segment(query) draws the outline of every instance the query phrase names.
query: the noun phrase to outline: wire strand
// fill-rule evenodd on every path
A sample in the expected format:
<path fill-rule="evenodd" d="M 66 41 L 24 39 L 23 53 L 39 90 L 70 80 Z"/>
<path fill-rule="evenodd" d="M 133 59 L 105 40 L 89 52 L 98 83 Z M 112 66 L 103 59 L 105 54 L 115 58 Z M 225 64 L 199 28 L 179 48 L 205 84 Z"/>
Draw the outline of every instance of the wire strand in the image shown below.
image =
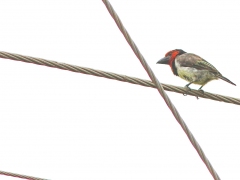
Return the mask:
<path fill-rule="evenodd" d="M 4 175 L 14 177 L 25 179 L 32 180 L 48 180 L 46 179 L 35 177 L 24 175 L 13 173 L 4 171 L 0 171 L 0 175 Z"/>
<path fill-rule="evenodd" d="M 64 70 L 72 71 L 73 72 L 96 76 L 130 83 L 148 87 L 155 88 L 157 88 L 156 87 L 153 82 L 147 80 L 129 76 L 119 74 L 100 70 L 73 65 L 44 59 L 27 56 L 0 51 L 0 58 L 8 59 L 13 60 L 36 64 Z M 209 99 L 222 102 L 236 104 L 236 105 L 240 105 L 240 99 L 211 93 L 205 91 L 204 94 L 196 90 L 192 89 L 192 90 L 187 92 L 190 96 L 200 97 L 202 98 Z M 182 87 L 170 85 L 168 84 L 162 84 L 164 90 L 181 94 L 186 94 L 186 89 Z"/>
<path fill-rule="evenodd" d="M 209 171 L 212 175 L 215 180 L 219 180 L 220 179 L 218 175 L 205 155 L 202 149 L 192 134 L 183 120 L 175 107 L 165 92 L 162 86 L 158 80 L 142 55 L 134 42 L 123 25 L 120 19 L 109 2 L 108 0 L 102 0 L 112 17 L 117 25 L 119 29 L 122 33 L 130 46 L 146 71 L 152 81 L 156 86 L 156 87 L 161 95 L 165 101 L 167 105 L 172 112 L 174 116 L 183 129 L 187 135 L 190 141 L 207 167 Z"/>

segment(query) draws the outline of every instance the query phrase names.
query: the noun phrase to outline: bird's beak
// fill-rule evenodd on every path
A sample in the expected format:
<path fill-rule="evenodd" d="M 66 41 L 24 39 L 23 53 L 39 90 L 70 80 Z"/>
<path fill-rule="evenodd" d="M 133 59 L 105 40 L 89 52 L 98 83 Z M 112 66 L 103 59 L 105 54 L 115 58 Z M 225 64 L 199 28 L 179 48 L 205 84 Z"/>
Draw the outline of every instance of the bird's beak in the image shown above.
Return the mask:
<path fill-rule="evenodd" d="M 169 64 L 170 56 L 167 56 L 163 58 L 158 61 L 157 64 Z"/>

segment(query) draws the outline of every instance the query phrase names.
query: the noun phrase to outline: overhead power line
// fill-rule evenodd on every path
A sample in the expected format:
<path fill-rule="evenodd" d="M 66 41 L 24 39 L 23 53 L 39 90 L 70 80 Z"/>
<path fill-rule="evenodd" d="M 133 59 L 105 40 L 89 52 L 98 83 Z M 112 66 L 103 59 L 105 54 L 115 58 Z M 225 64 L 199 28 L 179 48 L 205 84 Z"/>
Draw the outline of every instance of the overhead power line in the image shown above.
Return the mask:
<path fill-rule="evenodd" d="M 126 82 L 143 86 L 154 88 L 156 88 L 155 84 L 152 82 L 148 80 L 138 78 L 125 75 L 118 74 L 116 73 L 103 71 L 85 67 L 73 65 L 65 63 L 62 63 L 55 61 L 48 60 L 40 58 L 33 57 L 22 55 L 6 52 L 0 51 L 0 58 L 8 59 L 13 60 L 40 65 L 66 70 L 78 73 L 80 73 L 97 76 L 120 81 Z M 191 96 L 199 97 L 218 101 L 240 105 L 240 99 L 211 93 L 205 91 L 203 95 L 203 93 L 193 89 L 190 90 L 192 91 L 188 91 L 187 94 Z M 175 86 L 167 84 L 162 84 L 164 90 L 177 93 L 184 94 L 186 93 L 186 89 L 183 87 Z"/>
<path fill-rule="evenodd" d="M 150 67 L 147 63 L 145 59 L 138 49 L 136 45 L 123 25 L 120 19 L 108 0 L 102 0 L 106 7 L 112 17 L 128 43 L 137 57 L 148 74 L 153 83 L 155 84 L 157 89 L 174 116 L 178 123 L 179 123 L 186 134 L 202 160 L 215 180 L 219 180 L 220 178 L 217 173 L 214 169 L 210 162 L 207 158 L 202 149 L 196 140 L 184 121 L 164 90 L 161 84 L 156 77 Z"/>
<path fill-rule="evenodd" d="M 202 149 L 188 128 L 186 124 L 183 120 L 175 107 L 164 90 L 178 93 L 182 94 L 186 94 L 186 88 L 160 83 L 142 55 L 126 30 L 118 16 L 111 5 L 108 0 L 102 0 L 112 17 L 115 21 L 119 29 L 122 33 L 135 54 L 136 55 L 152 81 L 142 79 L 105 71 L 98 70 L 64 63 L 38 58 L 16 54 L 0 51 L 0 58 L 8 59 L 30 63 L 51 67 L 69 71 L 102 77 L 130 83 L 158 89 L 160 94 L 171 111 L 178 123 L 179 123 L 186 134 L 202 160 L 215 180 L 220 180 L 220 178 L 205 155 Z M 193 90 L 187 92 L 188 95 L 193 96 L 220 101 L 233 104 L 240 105 L 240 99 L 211 93 L 207 92 L 202 93 L 201 91 Z M 29 176 L 13 173 L 2 171 L 0 171 L 0 175 L 4 175 L 32 180 L 47 180 L 45 179 Z"/>
<path fill-rule="evenodd" d="M 0 175 L 4 175 L 14 177 L 25 179 L 32 180 L 48 180 L 46 179 L 36 177 L 30 176 L 19 174 L 8 172 L 4 171 L 0 171 Z"/>

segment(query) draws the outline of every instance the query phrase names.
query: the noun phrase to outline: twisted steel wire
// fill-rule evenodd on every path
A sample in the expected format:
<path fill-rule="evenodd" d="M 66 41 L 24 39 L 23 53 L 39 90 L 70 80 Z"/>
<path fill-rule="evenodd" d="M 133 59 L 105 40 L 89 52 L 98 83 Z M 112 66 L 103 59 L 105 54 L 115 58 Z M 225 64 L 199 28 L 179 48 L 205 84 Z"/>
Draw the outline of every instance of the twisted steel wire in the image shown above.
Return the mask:
<path fill-rule="evenodd" d="M 27 56 L 16 54 L 0 51 L 0 58 L 10 59 L 13 60 L 36 64 L 50 67 L 57 68 L 64 70 L 72 71 L 78 73 L 80 73 L 102 77 L 130 83 L 148 87 L 155 88 L 156 88 L 155 84 L 151 81 L 129 76 L 119 74 L 115 73 L 98 70 L 90 68 L 83 67 L 59 62 L 47 60 L 44 59 Z M 217 94 L 213 94 L 205 91 L 204 94 L 196 90 L 192 89 L 191 91 L 188 91 L 188 95 L 193 96 L 220 101 L 233 104 L 240 105 L 240 99 L 225 96 Z M 186 94 L 186 89 L 182 87 L 165 84 L 162 84 L 164 90 L 178 93 L 182 94 Z"/>
<path fill-rule="evenodd" d="M 209 171 L 212 175 L 215 180 L 219 180 L 220 178 L 205 155 L 203 151 L 191 132 L 190 131 L 173 104 L 165 92 L 163 88 L 144 58 L 133 41 L 125 28 L 122 23 L 120 19 L 111 5 L 108 0 L 102 0 L 109 12 L 112 17 L 117 25 L 119 29 L 122 33 L 130 46 L 146 71 L 152 81 L 156 86 L 156 87 L 163 98 L 176 119 L 179 123 L 187 135 L 190 141 L 207 167 Z"/>
<path fill-rule="evenodd" d="M 13 173 L 2 171 L 0 171 L 0 174 L 8 176 L 20 178 L 30 180 L 46 180 L 48 179 L 39 178 L 30 176 L 24 175 Z"/>

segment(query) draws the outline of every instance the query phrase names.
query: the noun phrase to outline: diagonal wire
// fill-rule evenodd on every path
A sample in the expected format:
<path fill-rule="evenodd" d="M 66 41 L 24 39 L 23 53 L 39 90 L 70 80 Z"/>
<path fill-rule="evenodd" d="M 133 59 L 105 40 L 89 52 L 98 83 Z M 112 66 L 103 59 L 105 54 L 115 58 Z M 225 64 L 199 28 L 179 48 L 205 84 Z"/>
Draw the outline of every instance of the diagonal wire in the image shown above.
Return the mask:
<path fill-rule="evenodd" d="M 30 180 L 48 180 L 46 179 L 35 177 L 24 175 L 13 173 L 4 171 L 0 171 L 0 175 L 4 175 L 14 177 L 25 179 Z"/>
<path fill-rule="evenodd" d="M 133 41 L 125 28 L 122 23 L 120 19 L 109 2 L 108 0 L 102 0 L 115 22 L 134 52 L 140 61 L 142 65 L 148 74 L 153 83 L 155 84 L 159 92 L 163 98 L 176 119 L 183 129 L 187 135 L 190 141 L 207 167 L 209 171 L 212 175 L 215 180 L 219 180 L 220 178 L 205 155 L 199 144 L 197 142 L 193 135 L 190 131 L 178 112 L 165 92 L 163 88 L 151 69 L 142 55 Z"/>
<path fill-rule="evenodd" d="M 43 59 L 27 56 L 16 54 L 0 51 L 0 58 L 10 59 L 13 60 L 36 64 L 66 70 L 76 72 L 76 73 L 80 73 L 102 77 L 130 83 L 148 87 L 156 88 L 155 84 L 148 80 L 128 76 L 115 73 L 98 70 L 74 65 Z M 192 91 L 188 91 L 188 95 L 200 97 L 228 103 L 237 104 L 235 105 L 240 105 L 240 99 L 225 96 L 211 93 L 204 91 L 204 94 L 196 90 L 192 89 L 190 90 Z M 162 84 L 164 90 L 178 93 L 182 94 L 186 93 L 186 89 L 182 87 L 165 84 Z"/>

